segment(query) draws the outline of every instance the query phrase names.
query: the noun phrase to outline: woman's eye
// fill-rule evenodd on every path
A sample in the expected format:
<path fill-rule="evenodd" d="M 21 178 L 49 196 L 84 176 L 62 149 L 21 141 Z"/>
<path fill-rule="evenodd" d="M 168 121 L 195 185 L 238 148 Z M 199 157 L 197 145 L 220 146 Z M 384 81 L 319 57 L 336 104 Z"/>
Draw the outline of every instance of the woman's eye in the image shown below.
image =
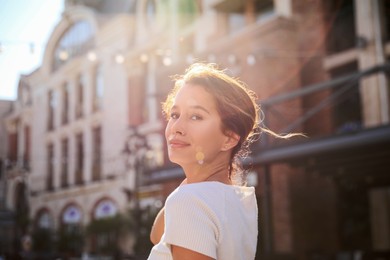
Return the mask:
<path fill-rule="evenodd" d="M 192 115 L 191 118 L 191 120 L 200 120 L 203 118 L 201 116 L 197 115 Z"/>
<path fill-rule="evenodd" d="M 178 113 L 171 113 L 170 116 L 171 119 L 177 119 L 179 117 Z"/>

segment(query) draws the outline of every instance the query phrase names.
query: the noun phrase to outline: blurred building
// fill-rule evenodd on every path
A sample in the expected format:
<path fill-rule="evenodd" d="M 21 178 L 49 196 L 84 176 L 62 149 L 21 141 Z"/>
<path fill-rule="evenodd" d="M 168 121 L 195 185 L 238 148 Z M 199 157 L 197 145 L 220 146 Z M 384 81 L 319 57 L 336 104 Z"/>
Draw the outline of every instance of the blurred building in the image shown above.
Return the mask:
<path fill-rule="evenodd" d="M 4 255 L 11 252 L 10 248 L 12 248 L 13 243 L 15 236 L 15 229 L 14 214 L 6 204 L 6 192 L 7 188 L 6 169 L 8 156 L 7 155 L 7 141 L 8 143 L 7 131 L 5 123 L 3 120 L 7 114 L 11 111 L 12 107 L 12 101 L 4 100 L 0 100 L 0 229 L 2 230 L 2 234 L 0 238 L 0 255 Z"/>
<path fill-rule="evenodd" d="M 333 259 L 356 256 L 364 258 L 382 255 L 388 256 L 390 249 L 390 161 L 389 90 L 388 80 L 390 45 L 390 3 L 379 0 L 249 0 L 245 1 L 223 0 L 165 0 L 119 1 L 66 1 L 63 18 L 54 30 L 46 48 L 43 64 L 34 72 L 20 79 L 19 94 L 13 110 L 6 118 L 10 167 L 5 173 L 7 177 L 7 200 L 9 207 L 21 216 L 28 213 L 34 227 L 75 230 L 93 221 L 119 213 L 157 211 L 168 195 L 183 179 L 183 170 L 168 162 L 163 134 L 165 121 L 160 111 L 160 105 L 173 85 L 169 76 L 183 73 L 188 65 L 196 61 L 216 62 L 243 81 L 258 94 L 264 112 L 263 125 L 277 132 L 303 132 L 310 137 L 281 141 L 262 135 L 245 164 L 250 168 L 248 183 L 257 187 L 259 207 L 259 259 Z M 145 216 L 138 215 L 136 236 L 143 236 L 150 230 L 141 223 Z M 108 241 L 97 238 L 86 245 L 84 250 L 92 251 Z M 128 237 L 120 240 L 121 250 L 131 254 L 132 239 Z"/>
<path fill-rule="evenodd" d="M 3 120 L 1 120 L 0 123 L 0 178 L 0 209 L 4 209 L 5 207 L 5 183 L 6 185 L 5 178 L 5 173 L 8 156 L 7 155 L 7 144 L 8 140 L 7 135 L 7 131 L 5 123 Z M 12 107 L 12 101 L 4 100 L 0 100 L 0 118 L 4 119 L 7 114 L 11 111 Z"/>

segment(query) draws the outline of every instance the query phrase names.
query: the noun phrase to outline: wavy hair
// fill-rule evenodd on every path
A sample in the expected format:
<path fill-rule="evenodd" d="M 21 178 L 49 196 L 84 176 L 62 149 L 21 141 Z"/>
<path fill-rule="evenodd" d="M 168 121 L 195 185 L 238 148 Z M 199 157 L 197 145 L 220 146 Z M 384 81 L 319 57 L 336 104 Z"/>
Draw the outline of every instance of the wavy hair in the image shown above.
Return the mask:
<path fill-rule="evenodd" d="M 213 96 L 216 102 L 216 106 L 222 122 L 222 131 L 227 135 L 232 132 L 240 136 L 240 140 L 232 150 L 231 156 L 229 162 L 229 178 L 236 183 L 244 184 L 244 171 L 241 164 L 241 159 L 249 155 L 250 151 L 249 148 L 250 144 L 257 140 L 260 133 L 265 132 L 276 137 L 284 138 L 288 138 L 292 135 L 279 135 L 268 129 L 260 126 L 259 121 L 260 106 L 256 102 L 257 98 L 256 94 L 246 86 L 246 84 L 236 78 L 229 76 L 226 71 L 218 68 L 216 64 L 210 63 L 195 63 L 188 68 L 183 75 L 172 76 L 175 83 L 173 88 L 162 105 L 163 112 L 167 120 L 176 95 L 179 89 L 186 84 L 192 84 L 201 86 Z"/>

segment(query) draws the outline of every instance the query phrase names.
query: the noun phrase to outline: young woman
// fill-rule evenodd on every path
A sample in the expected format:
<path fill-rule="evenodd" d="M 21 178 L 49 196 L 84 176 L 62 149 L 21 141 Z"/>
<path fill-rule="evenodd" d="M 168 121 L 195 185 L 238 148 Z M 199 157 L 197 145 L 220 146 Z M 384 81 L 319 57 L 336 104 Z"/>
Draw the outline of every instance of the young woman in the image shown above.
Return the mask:
<path fill-rule="evenodd" d="M 255 95 L 241 82 L 231 77 L 211 64 L 194 64 L 181 76 L 176 78 L 175 85 L 162 108 L 168 119 L 165 134 L 170 160 L 183 168 L 186 178 L 183 182 L 167 199 L 164 207 L 157 216 L 151 232 L 151 240 L 155 244 L 148 259 L 197 259 L 246 260 L 255 258 L 258 230 L 258 211 L 254 187 L 244 187 L 242 180 L 243 171 L 239 166 L 239 158 L 247 154 L 249 145 L 261 130 L 268 131 L 259 127 L 258 120 L 259 108 L 255 101 Z"/>

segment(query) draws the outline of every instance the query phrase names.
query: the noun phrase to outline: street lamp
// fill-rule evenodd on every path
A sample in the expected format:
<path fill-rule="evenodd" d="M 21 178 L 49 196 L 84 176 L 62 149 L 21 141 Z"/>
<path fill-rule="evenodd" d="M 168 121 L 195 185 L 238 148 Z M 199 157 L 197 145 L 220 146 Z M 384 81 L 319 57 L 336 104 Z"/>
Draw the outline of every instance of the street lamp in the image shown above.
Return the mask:
<path fill-rule="evenodd" d="M 134 186 L 132 190 L 124 189 L 124 190 L 129 200 L 134 200 L 134 214 L 135 218 L 134 229 L 134 233 L 137 240 L 139 239 L 140 233 L 140 223 L 141 225 L 140 216 L 140 206 L 139 191 L 139 187 L 143 182 L 143 177 L 146 167 L 147 160 L 146 159 L 148 150 L 150 150 L 148 146 L 146 136 L 139 133 L 136 127 L 132 126 L 129 130 L 129 135 L 126 140 L 122 153 L 126 158 L 126 170 L 127 172 L 131 169 L 135 175 L 134 178 Z"/>

